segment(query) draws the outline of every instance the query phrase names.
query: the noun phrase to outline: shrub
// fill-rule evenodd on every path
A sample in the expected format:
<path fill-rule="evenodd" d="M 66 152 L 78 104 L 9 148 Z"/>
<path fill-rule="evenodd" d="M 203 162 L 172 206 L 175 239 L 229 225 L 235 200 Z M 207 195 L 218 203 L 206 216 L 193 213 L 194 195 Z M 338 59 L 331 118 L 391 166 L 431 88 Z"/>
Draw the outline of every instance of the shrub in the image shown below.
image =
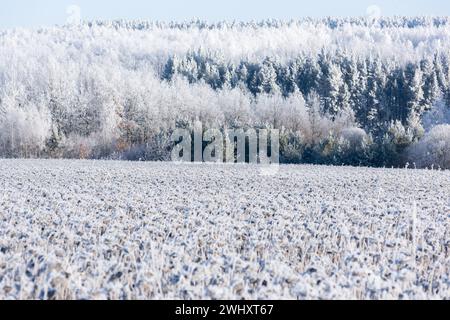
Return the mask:
<path fill-rule="evenodd" d="M 421 167 L 438 166 L 444 169 L 450 169 L 450 124 L 443 125 L 438 125 L 432 129 L 418 142 L 411 146 L 408 150 L 408 159 L 416 164 L 416 166 Z"/>

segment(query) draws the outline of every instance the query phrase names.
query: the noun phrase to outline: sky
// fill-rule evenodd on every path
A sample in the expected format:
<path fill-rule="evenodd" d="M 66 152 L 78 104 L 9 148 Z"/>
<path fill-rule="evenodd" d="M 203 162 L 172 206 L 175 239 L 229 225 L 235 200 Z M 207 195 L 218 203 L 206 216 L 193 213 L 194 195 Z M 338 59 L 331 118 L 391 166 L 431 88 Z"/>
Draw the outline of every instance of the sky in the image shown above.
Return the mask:
<path fill-rule="evenodd" d="M 0 29 L 6 29 L 20 27 L 36 27 L 58 25 L 64 24 L 71 19 L 93 20 L 138 19 L 170 21 L 189 20 L 193 18 L 198 18 L 209 21 L 228 20 L 251 21 L 272 18 L 289 20 L 308 16 L 312 17 L 329 16 L 363 16 L 368 14 L 379 14 L 388 16 L 397 15 L 450 15 L 450 1 L 446 0 L 295 0 L 222 0 L 218 1 L 208 0 L 0 0 Z"/>

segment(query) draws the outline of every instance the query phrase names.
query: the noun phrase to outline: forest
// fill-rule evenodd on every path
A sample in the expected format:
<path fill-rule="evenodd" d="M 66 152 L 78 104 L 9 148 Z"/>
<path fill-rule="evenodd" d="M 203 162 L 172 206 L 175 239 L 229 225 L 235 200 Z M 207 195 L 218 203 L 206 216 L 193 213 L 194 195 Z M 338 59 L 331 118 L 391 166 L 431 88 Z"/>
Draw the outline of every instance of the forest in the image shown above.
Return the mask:
<path fill-rule="evenodd" d="M 145 160 L 169 160 L 172 146 L 171 133 L 177 128 L 193 129 L 199 121 L 205 129 L 218 128 L 224 131 L 235 128 L 280 129 L 280 162 L 365 166 L 450 168 L 450 17 L 394 17 L 375 20 L 364 18 L 332 18 L 289 21 L 270 20 L 258 22 L 226 22 L 210 23 L 196 20 L 187 22 L 104 21 L 37 29 L 16 29 L 0 31 L 0 156 L 8 158 L 67 158 Z"/>

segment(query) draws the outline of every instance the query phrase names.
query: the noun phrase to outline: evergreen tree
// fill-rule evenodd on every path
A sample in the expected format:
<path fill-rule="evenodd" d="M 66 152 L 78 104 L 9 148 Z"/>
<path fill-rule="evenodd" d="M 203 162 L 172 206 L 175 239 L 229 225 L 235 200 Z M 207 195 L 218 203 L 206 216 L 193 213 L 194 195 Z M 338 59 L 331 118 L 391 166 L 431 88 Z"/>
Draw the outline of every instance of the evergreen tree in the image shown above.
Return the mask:
<path fill-rule="evenodd" d="M 409 64 L 406 70 L 406 74 L 407 84 L 405 88 L 405 97 L 407 101 L 408 116 L 413 113 L 420 115 L 425 111 L 424 103 L 423 78 L 422 72 L 419 68 L 411 64 Z"/>
<path fill-rule="evenodd" d="M 428 59 L 426 59 L 421 62 L 421 68 L 423 75 L 423 96 L 424 110 L 429 110 L 432 106 L 440 93 L 439 83 L 437 74 L 434 68 L 433 62 Z"/>

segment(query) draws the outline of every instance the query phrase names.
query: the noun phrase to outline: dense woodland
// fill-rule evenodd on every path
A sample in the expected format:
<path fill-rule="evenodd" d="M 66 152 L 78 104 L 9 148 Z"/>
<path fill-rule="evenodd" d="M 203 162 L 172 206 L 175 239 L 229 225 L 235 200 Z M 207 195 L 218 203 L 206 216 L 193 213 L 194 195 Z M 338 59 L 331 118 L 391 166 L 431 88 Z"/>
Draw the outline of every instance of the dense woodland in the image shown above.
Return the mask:
<path fill-rule="evenodd" d="M 252 22 L 248 23 L 226 22 L 211 24 L 200 21 L 177 23 L 126 21 L 85 23 L 79 26 L 66 26 L 35 30 L 19 29 L 0 31 L 0 155 L 4 157 L 51 157 L 146 160 L 168 160 L 173 143 L 169 139 L 174 128 L 193 128 L 198 121 L 206 128 L 280 128 L 281 162 L 383 166 L 450 167 L 450 18 L 397 18 L 374 20 L 363 18 Z"/>

